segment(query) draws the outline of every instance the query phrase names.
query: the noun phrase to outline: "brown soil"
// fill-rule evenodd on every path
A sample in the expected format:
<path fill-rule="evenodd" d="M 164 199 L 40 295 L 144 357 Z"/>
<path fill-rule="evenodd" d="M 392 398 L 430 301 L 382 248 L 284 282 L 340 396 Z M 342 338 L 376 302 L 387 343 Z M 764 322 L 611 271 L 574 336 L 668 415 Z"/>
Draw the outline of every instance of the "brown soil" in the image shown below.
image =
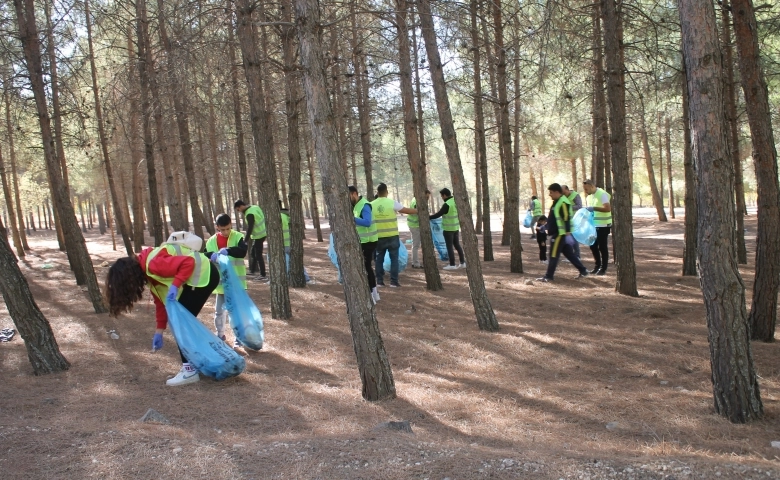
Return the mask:
<path fill-rule="evenodd" d="M 92 313 L 84 292 L 77 287 L 51 235 L 40 233 L 31 240 L 35 253 L 20 263 L 37 301 L 51 323 L 62 350 L 73 366 L 66 374 L 33 377 L 21 339 L 0 345 L 0 478 L 433 478 L 780 478 L 780 451 L 769 444 L 780 439 L 780 369 L 778 344 L 752 344 L 766 416 L 750 425 L 733 425 L 713 412 L 705 314 L 697 279 L 680 276 L 683 226 L 681 218 L 664 224 L 638 218 L 635 229 L 640 298 L 628 298 L 614 293 L 614 274 L 577 281 L 571 265 L 560 265 L 554 285 L 524 283 L 543 274 L 535 244 L 525 232 L 524 275 L 508 275 L 508 249 L 496 245 L 496 261 L 484 264 L 485 282 L 502 329 L 497 333 L 480 333 L 474 318 L 464 271 L 442 272 L 445 291 L 426 292 L 422 271 L 409 269 L 401 275 L 402 289 L 382 289 L 377 311 L 385 346 L 392 362 L 398 399 L 373 404 L 363 400 L 340 286 L 326 253 L 327 245 L 305 240 L 306 264 L 317 285 L 290 292 L 295 318 L 289 322 L 270 319 L 267 284 L 253 283 L 249 292 L 264 314 L 267 344 L 262 352 L 250 354 L 246 373 L 220 383 L 206 378 L 193 385 L 170 389 L 163 383 L 179 369 L 177 350 L 169 332 L 163 351 L 152 354 L 153 305 L 146 300 L 132 314 L 116 319 Z M 87 235 L 95 265 L 117 258 L 108 236 Z M 748 219 L 750 264 L 742 269 L 749 296 L 752 287 L 755 217 Z M 377 425 L 390 420 L 410 420 L 414 434 L 377 429 Z M 169 418 L 169 426 L 138 422 L 149 407 Z M 212 326 L 213 302 L 199 316 L 206 325 Z M 0 310 L 0 328 L 13 325 L 5 309 Z M 117 330 L 120 339 L 110 339 L 109 330 Z M 107 268 L 96 267 L 101 278 Z"/>

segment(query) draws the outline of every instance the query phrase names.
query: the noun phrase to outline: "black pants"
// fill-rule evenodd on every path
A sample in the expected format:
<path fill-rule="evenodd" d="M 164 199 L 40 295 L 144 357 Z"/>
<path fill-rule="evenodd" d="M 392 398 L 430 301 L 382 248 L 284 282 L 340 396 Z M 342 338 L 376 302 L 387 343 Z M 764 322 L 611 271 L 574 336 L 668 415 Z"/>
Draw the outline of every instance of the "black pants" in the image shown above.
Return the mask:
<path fill-rule="evenodd" d="M 252 249 L 250 253 L 250 262 L 249 271 L 252 275 L 257 272 L 257 266 L 259 263 L 259 272 L 261 276 L 266 276 L 266 270 L 263 253 L 263 245 L 265 241 L 266 237 L 261 238 L 253 240 Z"/>
<path fill-rule="evenodd" d="M 378 242 L 368 242 L 366 243 L 361 243 L 361 246 L 364 259 L 364 266 L 366 270 L 368 281 L 369 287 L 372 291 L 376 286 L 376 277 L 372 263 L 374 261 L 375 251 Z"/>
<path fill-rule="evenodd" d="M 459 242 L 459 231 L 446 231 L 446 229 L 443 233 L 448 253 L 450 266 L 455 266 L 455 261 L 454 250 L 457 250 L 461 264 L 465 263 L 463 250 Z"/>
<path fill-rule="evenodd" d="M 595 260 L 595 268 L 597 269 L 606 270 L 609 263 L 609 258 L 608 239 L 611 227 L 596 227 L 597 236 L 597 240 L 590 248 Z"/>
<path fill-rule="evenodd" d="M 537 240 L 540 251 L 539 256 L 540 257 L 540 261 L 546 261 L 547 259 L 547 248 L 546 239 L 540 241 L 537 236 Z"/>
<path fill-rule="evenodd" d="M 208 262 L 210 266 L 210 273 L 209 282 L 206 286 L 200 287 L 194 287 L 185 284 L 181 287 L 182 292 L 179 298 L 179 303 L 188 311 L 193 315 L 197 317 L 200 312 L 214 290 L 218 285 L 220 281 L 219 271 L 215 264 Z M 184 356 L 179 348 L 180 355 L 183 363 L 189 362 Z"/>
<path fill-rule="evenodd" d="M 551 244 L 550 255 L 547 271 L 545 277 L 550 280 L 553 280 L 561 253 L 581 274 L 585 274 L 587 270 L 582 264 L 579 258 L 575 255 L 573 247 L 565 243 L 565 236 L 557 236 L 555 237 L 550 237 Z"/>

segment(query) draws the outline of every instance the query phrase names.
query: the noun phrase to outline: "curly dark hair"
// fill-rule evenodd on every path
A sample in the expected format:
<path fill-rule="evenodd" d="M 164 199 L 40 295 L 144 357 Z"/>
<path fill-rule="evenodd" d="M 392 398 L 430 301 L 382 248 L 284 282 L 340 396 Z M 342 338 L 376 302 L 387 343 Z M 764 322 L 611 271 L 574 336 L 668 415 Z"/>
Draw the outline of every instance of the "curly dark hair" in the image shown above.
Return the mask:
<path fill-rule="evenodd" d="M 115 317 L 124 312 L 132 312 L 133 304 L 141 299 L 147 281 L 146 276 L 137 258 L 133 257 L 124 257 L 117 260 L 109 269 L 106 278 L 104 292 L 105 298 L 109 306 L 110 315 Z"/>

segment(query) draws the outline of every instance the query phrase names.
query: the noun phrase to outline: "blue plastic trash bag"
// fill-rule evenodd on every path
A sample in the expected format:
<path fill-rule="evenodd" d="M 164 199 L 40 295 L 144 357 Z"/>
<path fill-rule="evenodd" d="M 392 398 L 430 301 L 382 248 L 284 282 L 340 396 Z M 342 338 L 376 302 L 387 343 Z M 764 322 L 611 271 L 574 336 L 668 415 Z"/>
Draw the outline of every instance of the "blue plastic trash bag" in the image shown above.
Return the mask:
<path fill-rule="evenodd" d="M 440 259 L 444 261 L 448 260 L 448 254 L 443 234 L 442 219 L 437 217 L 437 219 L 431 220 L 430 223 L 434 245 L 440 257 Z"/>
<path fill-rule="evenodd" d="M 407 266 L 408 262 L 408 251 L 405 245 L 399 241 L 398 261 L 399 265 L 399 273 L 404 271 Z M 391 266 L 390 256 L 390 252 L 386 251 L 383 263 L 383 267 L 385 271 L 390 272 Z"/>
<path fill-rule="evenodd" d="M 219 380 L 225 379 L 238 375 L 244 371 L 246 364 L 244 358 L 237 353 L 207 328 L 177 301 L 167 301 L 166 309 L 171 329 L 179 348 L 187 360 L 201 373 Z"/>
<path fill-rule="evenodd" d="M 526 228 L 531 228 L 531 227 L 533 223 L 533 215 L 531 211 L 532 210 L 528 210 L 523 222 L 523 226 Z"/>
<path fill-rule="evenodd" d="M 331 232 L 329 239 L 329 245 L 327 253 L 331 261 L 337 270 L 338 278 L 338 282 L 342 284 L 342 278 L 338 261 L 338 258 L 335 250 L 335 246 L 333 236 Z"/>
<path fill-rule="evenodd" d="M 245 346 L 254 350 L 262 349 L 264 341 L 264 330 L 262 316 L 258 309 L 246 292 L 232 264 L 231 257 L 221 254 L 218 258 L 218 265 L 224 290 L 225 306 L 230 317 L 230 323 L 236 338 Z"/>
<path fill-rule="evenodd" d="M 593 245 L 596 240 L 596 230 L 594 222 L 594 213 L 584 208 L 580 208 L 575 214 L 571 222 L 572 234 L 579 243 L 586 245 Z"/>

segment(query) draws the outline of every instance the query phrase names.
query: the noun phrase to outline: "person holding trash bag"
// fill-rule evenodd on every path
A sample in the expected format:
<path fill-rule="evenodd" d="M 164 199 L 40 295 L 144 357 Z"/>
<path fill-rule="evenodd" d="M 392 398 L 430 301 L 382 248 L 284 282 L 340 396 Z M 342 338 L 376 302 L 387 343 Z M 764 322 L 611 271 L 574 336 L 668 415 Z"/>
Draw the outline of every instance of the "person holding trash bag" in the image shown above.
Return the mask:
<path fill-rule="evenodd" d="M 562 185 L 563 194 L 570 200 L 572 204 L 571 215 L 573 217 L 575 213 L 583 207 L 582 203 L 582 199 L 579 193 L 575 190 L 570 190 L 567 185 Z M 579 258 L 581 258 L 579 242 L 576 242 L 574 248 L 575 255 Z"/>
<path fill-rule="evenodd" d="M 248 240 L 251 245 L 251 249 L 249 271 L 253 276 L 257 271 L 259 265 L 259 275 L 252 278 L 254 280 L 265 281 L 267 280 L 265 263 L 263 253 L 263 245 L 266 239 L 267 234 L 265 218 L 262 209 L 256 205 L 248 205 L 240 199 L 234 203 L 234 210 L 239 213 L 244 213 L 244 217 L 246 221 L 246 234 L 244 238 Z"/>
<path fill-rule="evenodd" d="M 145 285 L 149 286 L 156 308 L 156 330 L 152 340 L 152 351 L 160 350 L 163 346 L 163 331 L 167 328 L 168 318 L 165 306 L 169 301 L 176 300 L 193 315 L 197 316 L 218 284 L 220 279 L 217 267 L 211 263 L 205 255 L 199 252 L 203 240 L 189 233 L 189 246 L 167 243 L 155 248 L 146 248 L 136 256 L 119 258 L 109 269 L 105 283 L 105 294 L 111 315 L 116 317 L 123 312 L 130 312 L 136 302 L 141 301 Z M 199 381 L 198 371 L 179 350 L 183 366 L 177 375 L 167 381 L 165 385 L 172 386 L 185 385 Z"/>
<path fill-rule="evenodd" d="M 376 278 L 372 264 L 374 260 L 375 252 L 378 240 L 377 229 L 372 217 L 372 205 L 361 196 L 355 186 L 351 185 L 348 187 L 351 203 L 353 206 L 353 215 L 361 245 L 368 282 L 371 293 L 372 301 L 376 304 L 380 299 L 379 295 L 376 288 Z"/>
<path fill-rule="evenodd" d="M 215 221 L 217 233 L 209 238 L 206 243 L 206 250 L 205 254 L 212 262 L 216 263 L 218 256 L 223 255 L 230 257 L 232 265 L 244 289 L 247 289 L 246 268 L 244 261 L 248 249 L 243 235 L 239 232 L 232 229 L 232 222 L 230 216 L 224 213 L 217 216 Z M 214 322 L 217 337 L 226 342 L 225 327 L 225 318 L 226 314 L 224 288 L 221 283 L 215 288 L 216 298 Z M 234 339 L 233 349 L 239 354 L 246 355 L 238 339 Z"/>
<path fill-rule="evenodd" d="M 438 212 L 429 218 L 432 220 L 442 217 L 442 225 L 444 232 L 444 237 L 448 253 L 449 265 L 444 267 L 444 270 L 454 270 L 460 268 L 466 268 L 464 253 L 459 241 L 459 232 L 460 228 L 457 208 L 455 204 L 455 200 L 448 188 L 444 188 L 439 191 L 444 203 Z M 459 265 L 455 265 L 455 249 L 458 252 L 460 263 Z"/>
<path fill-rule="evenodd" d="M 570 222 L 571 216 L 571 201 L 563 195 L 562 187 L 557 183 L 553 183 L 548 188 L 549 195 L 553 202 L 548 215 L 547 232 L 550 243 L 550 252 L 547 271 L 544 277 L 538 278 L 537 281 L 543 282 L 552 282 L 561 252 L 580 273 L 577 278 L 588 277 L 588 271 L 574 254 L 573 245 L 577 242 L 572 235 Z"/>
<path fill-rule="evenodd" d="M 534 239 L 536 238 L 535 231 L 535 226 L 538 220 L 543 214 L 541 202 L 534 194 L 531 198 L 529 209 L 532 213 L 532 219 L 530 227 L 532 234 L 531 238 Z"/>
<path fill-rule="evenodd" d="M 396 288 L 401 286 L 398 279 L 399 271 L 398 257 L 401 246 L 397 218 L 397 213 L 408 214 L 417 214 L 417 210 L 405 207 L 398 202 L 388 198 L 388 189 L 386 184 L 382 183 L 377 188 L 377 198 L 371 202 L 373 222 L 376 226 L 378 239 L 375 253 L 376 279 L 378 286 L 384 286 L 384 268 L 383 264 L 386 252 L 389 252 L 391 266 L 390 273 L 390 288 Z"/>
<path fill-rule="evenodd" d="M 599 275 L 605 275 L 609 262 L 609 246 L 608 237 L 610 233 L 612 221 L 611 207 L 610 203 L 611 195 L 601 188 L 596 187 L 591 179 L 584 181 L 584 190 L 588 195 L 586 199 L 587 210 L 594 213 L 594 219 L 597 235 L 597 240 L 590 248 L 595 261 L 595 268 L 589 273 Z"/>
<path fill-rule="evenodd" d="M 423 268 L 419 261 L 418 253 L 421 246 L 421 241 L 419 225 L 419 218 L 418 214 L 412 214 L 407 217 L 407 224 L 412 235 L 412 268 Z M 410 208 L 417 210 L 417 200 L 413 198 Z M 425 191 L 426 201 L 429 201 L 431 192 L 426 189 Z"/>

